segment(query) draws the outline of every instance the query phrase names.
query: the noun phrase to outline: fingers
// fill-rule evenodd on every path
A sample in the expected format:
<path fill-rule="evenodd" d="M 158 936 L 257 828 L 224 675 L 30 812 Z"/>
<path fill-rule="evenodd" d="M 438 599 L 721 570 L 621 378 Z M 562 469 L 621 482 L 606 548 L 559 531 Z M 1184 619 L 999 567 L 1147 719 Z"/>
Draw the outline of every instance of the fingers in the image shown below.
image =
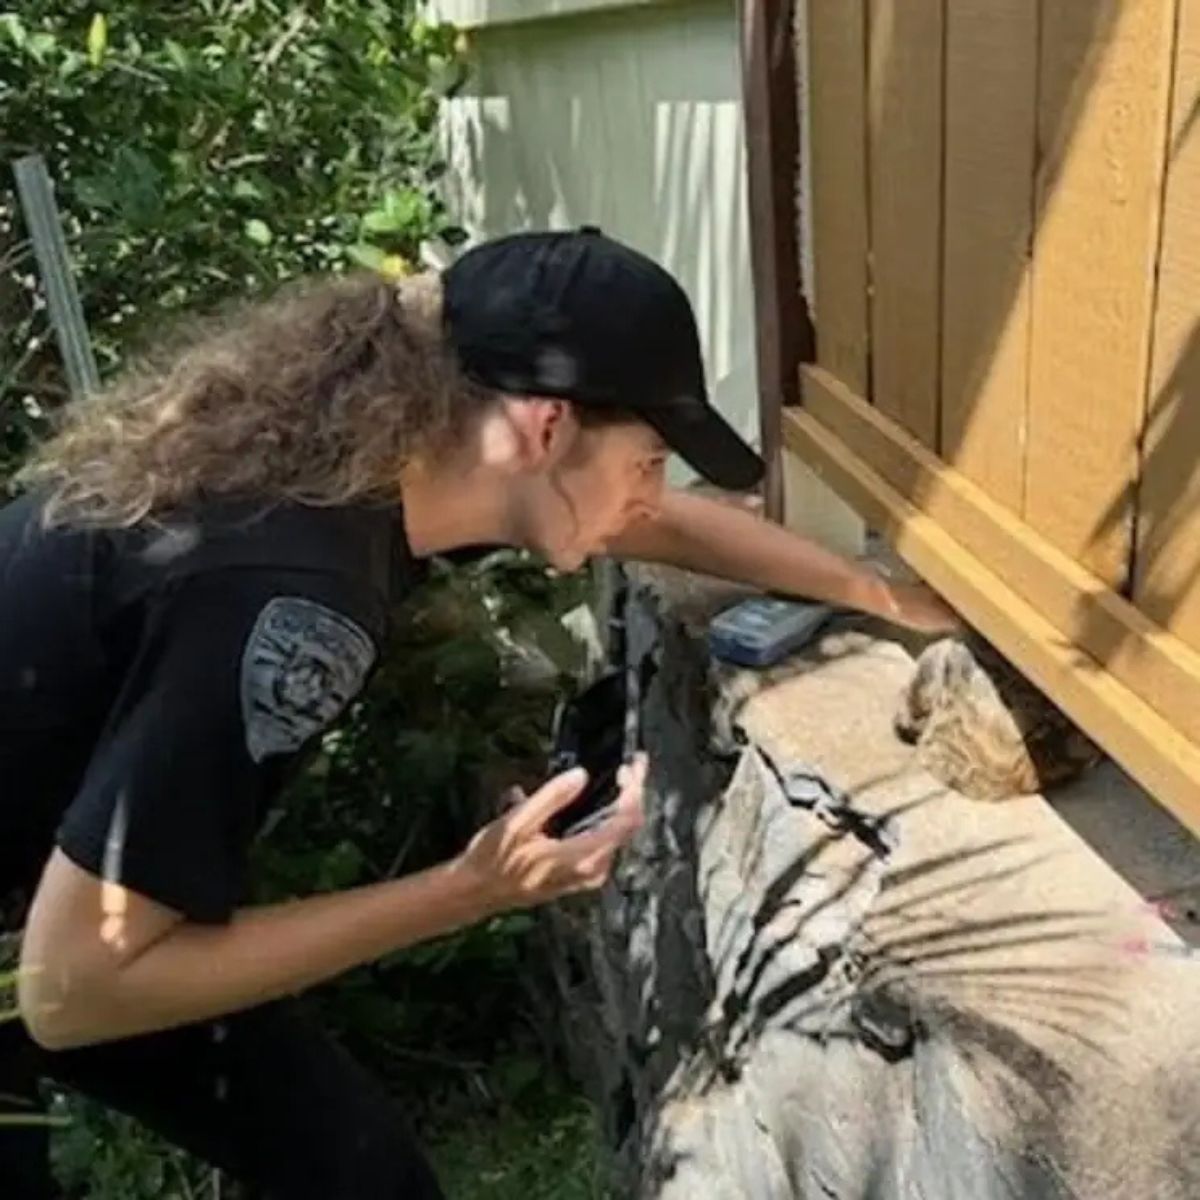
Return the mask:
<path fill-rule="evenodd" d="M 502 818 L 507 828 L 504 843 L 512 847 L 521 846 L 522 868 L 518 869 L 526 881 L 517 887 L 526 904 L 539 904 L 558 896 L 600 888 L 610 875 L 617 852 L 631 839 L 643 823 L 642 798 L 648 766 L 646 755 L 638 754 L 633 761 L 618 772 L 619 795 L 610 816 L 591 830 L 563 839 L 540 836 L 548 820 L 578 796 L 588 781 L 586 772 L 579 768 L 555 777 Z"/>
<path fill-rule="evenodd" d="M 615 814 L 601 826 L 570 840 L 575 843 L 572 848 L 579 856 L 575 868 L 581 889 L 600 887 L 609 876 L 618 851 L 631 841 L 642 825 L 639 798 L 637 812 Z"/>
<path fill-rule="evenodd" d="M 576 869 L 585 874 L 592 872 L 607 858 L 610 862 L 618 849 L 630 840 L 643 824 L 642 784 L 645 774 L 645 766 L 638 767 L 636 763 L 630 770 L 629 779 L 611 815 L 594 828 L 566 839 L 562 844 L 565 852 L 574 858 Z"/>
<path fill-rule="evenodd" d="M 592 828 L 563 840 L 561 844 L 567 856 L 577 863 L 584 863 L 589 856 L 615 850 L 628 841 L 641 826 L 640 802 L 636 810 L 616 810 L 605 820 Z"/>
<path fill-rule="evenodd" d="M 518 785 L 503 789 L 497 804 L 497 810 L 502 815 L 516 808 L 524 802 L 527 797 L 523 790 Z"/>
<path fill-rule="evenodd" d="M 568 840 L 569 851 L 574 860 L 563 872 L 562 892 L 566 894 L 595 890 L 603 886 L 610 876 L 617 852 L 636 830 L 635 826 L 617 826 L 616 819 L 606 823 L 604 827 Z M 588 845 L 578 845 L 573 843 L 582 843 L 586 839 L 590 840 Z"/>
<path fill-rule="evenodd" d="M 598 890 L 607 882 L 611 874 L 615 854 L 611 852 L 589 863 L 586 867 L 581 866 L 577 874 L 577 882 L 570 887 L 569 891 L 575 893 Z"/>
<path fill-rule="evenodd" d="M 587 772 L 582 768 L 574 768 L 555 777 L 545 784 L 514 811 L 512 818 L 512 830 L 518 835 L 527 835 L 542 828 L 555 813 L 569 804 L 581 793 L 587 781 Z"/>

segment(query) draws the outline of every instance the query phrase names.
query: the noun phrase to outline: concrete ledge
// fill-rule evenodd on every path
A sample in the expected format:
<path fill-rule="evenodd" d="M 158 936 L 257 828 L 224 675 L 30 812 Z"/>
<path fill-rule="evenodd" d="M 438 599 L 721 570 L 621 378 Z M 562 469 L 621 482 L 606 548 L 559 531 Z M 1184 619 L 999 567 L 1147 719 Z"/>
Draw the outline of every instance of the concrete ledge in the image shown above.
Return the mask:
<path fill-rule="evenodd" d="M 707 616 L 731 597 L 731 589 L 676 572 L 638 573 L 639 637 L 658 640 L 663 664 L 646 703 L 647 739 L 654 761 L 647 823 L 598 902 L 560 906 L 553 914 L 560 993 L 577 1067 L 603 1114 L 622 1196 L 663 1200 L 1094 1200 L 1102 1196 L 1186 1200 L 1200 1195 L 1200 1012 L 1195 1003 L 1198 962 L 1145 902 L 1146 895 L 1200 880 L 1200 853 L 1188 838 L 1163 847 L 1160 829 L 1109 830 L 1123 809 L 1111 767 L 1097 774 L 1096 812 L 1087 813 L 1090 780 L 1072 790 L 1070 822 L 1040 796 L 987 806 L 948 792 L 920 770 L 891 730 L 892 708 L 912 669 L 912 657 L 886 630 L 855 620 L 836 625 L 771 687 L 748 698 L 741 673 L 710 665 L 702 638 Z M 811 764 L 868 818 L 886 819 L 898 842 L 889 857 L 789 800 L 763 762 L 762 749 L 778 761 Z M 736 763 L 715 752 L 731 724 L 739 724 L 751 741 Z M 1114 870 L 1104 833 L 1121 842 L 1150 839 Z"/>

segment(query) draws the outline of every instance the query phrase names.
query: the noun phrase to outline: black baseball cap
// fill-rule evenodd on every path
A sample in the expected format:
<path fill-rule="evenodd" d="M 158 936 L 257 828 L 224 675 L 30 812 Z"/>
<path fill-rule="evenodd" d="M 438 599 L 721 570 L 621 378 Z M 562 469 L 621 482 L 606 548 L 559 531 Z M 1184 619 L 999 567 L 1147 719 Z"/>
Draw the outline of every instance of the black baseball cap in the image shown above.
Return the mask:
<path fill-rule="evenodd" d="M 762 478 L 764 462 L 709 402 L 695 317 L 685 291 L 667 271 L 647 257 L 590 226 L 568 232 L 527 232 L 500 237 L 468 250 L 443 273 L 444 314 L 448 335 L 465 374 L 479 384 L 512 394 L 558 397 L 585 407 L 624 409 L 656 428 L 669 447 L 711 483 L 732 490 L 750 489 Z"/>

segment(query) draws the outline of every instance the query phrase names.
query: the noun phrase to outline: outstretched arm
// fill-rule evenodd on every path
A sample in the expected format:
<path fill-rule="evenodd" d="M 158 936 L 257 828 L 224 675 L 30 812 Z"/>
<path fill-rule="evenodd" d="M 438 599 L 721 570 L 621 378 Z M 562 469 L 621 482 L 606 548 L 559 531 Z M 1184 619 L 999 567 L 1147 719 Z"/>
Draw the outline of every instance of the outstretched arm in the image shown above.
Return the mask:
<path fill-rule="evenodd" d="M 751 585 L 764 590 L 799 596 L 877 615 L 905 626 L 927 632 L 951 631 L 960 624 L 952 611 L 926 585 L 889 582 L 868 567 L 827 550 L 811 540 L 742 507 L 686 491 L 668 489 L 659 516 L 639 523 L 608 545 L 616 557 L 663 563 Z"/>

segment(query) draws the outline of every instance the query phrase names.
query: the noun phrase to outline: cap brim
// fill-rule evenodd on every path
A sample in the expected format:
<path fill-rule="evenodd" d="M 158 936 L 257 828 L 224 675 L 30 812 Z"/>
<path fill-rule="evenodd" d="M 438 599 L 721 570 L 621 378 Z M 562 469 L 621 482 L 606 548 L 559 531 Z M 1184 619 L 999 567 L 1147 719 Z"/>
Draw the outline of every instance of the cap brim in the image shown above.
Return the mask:
<path fill-rule="evenodd" d="M 709 482 L 723 489 L 740 491 L 756 487 L 765 473 L 765 464 L 761 457 L 714 408 L 703 402 L 647 411 L 641 414 L 663 437 L 668 446 Z"/>

